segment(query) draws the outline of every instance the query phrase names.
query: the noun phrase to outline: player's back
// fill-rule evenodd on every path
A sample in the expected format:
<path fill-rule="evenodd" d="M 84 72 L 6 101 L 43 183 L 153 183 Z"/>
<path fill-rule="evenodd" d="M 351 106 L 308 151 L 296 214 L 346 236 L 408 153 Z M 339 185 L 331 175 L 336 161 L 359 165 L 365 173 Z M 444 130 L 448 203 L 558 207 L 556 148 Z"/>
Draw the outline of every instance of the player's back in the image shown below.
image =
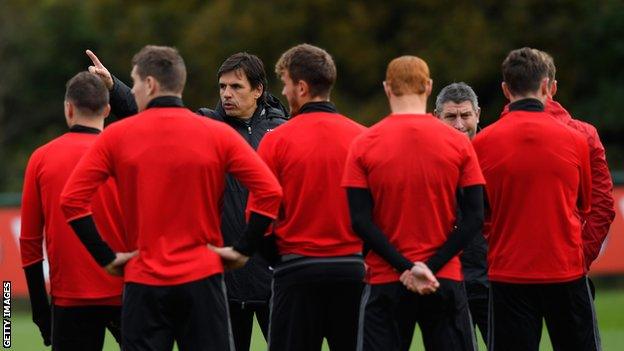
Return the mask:
<path fill-rule="evenodd" d="M 275 228 L 278 247 L 281 254 L 296 254 L 308 256 L 333 256 L 348 255 L 361 252 L 361 241 L 352 231 L 350 223 L 346 195 L 340 185 L 341 178 L 350 142 L 366 128 L 338 113 L 320 112 L 311 112 L 298 115 L 287 123 L 268 133 L 261 143 L 258 152 L 274 172 L 283 188 L 284 195 L 282 209 Z"/>
<path fill-rule="evenodd" d="M 75 166 L 97 138 L 96 133 L 83 131 L 66 133 L 36 150 L 30 160 L 27 177 L 34 177 L 25 181 L 37 186 L 35 193 L 25 188 L 23 210 L 22 245 L 23 259 L 28 260 L 30 255 L 34 258 L 38 254 L 28 251 L 38 230 L 39 237 L 45 230 L 45 240 L 50 268 L 51 295 L 57 305 L 73 305 L 77 300 L 114 298 L 120 296 L 123 282 L 121 278 L 110 276 L 95 262 L 66 221 L 59 205 L 61 191 Z M 92 203 L 93 216 L 97 226 L 102 230 L 104 240 L 116 251 L 128 251 L 131 245 L 127 245 L 114 181 L 111 179 L 99 189 Z M 37 226 L 35 203 L 39 203 L 44 228 Z"/>
<path fill-rule="evenodd" d="M 577 202 L 587 202 L 582 197 L 583 174 L 588 166 L 587 143 L 582 135 L 542 112 L 512 111 L 497 122 L 480 133 L 475 139 L 474 143 L 487 184 L 488 197 L 492 215 L 489 239 L 489 273 L 491 280 L 518 282 L 561 281 L 572 279 L 582 274 L 583 260 L 580 232 L 581 226 L 578 214 Z"/>
<path fill-rule="evenodd" d="M 394 114 L 387 117 L 357 138 L 352 147 L 355 159 L 366 175 L 366 182 L 375 203 L 373 214 L 375 222 L 398 250 L 412 261 L 425 261 L 443 245 L 454 225 L 456 210 L 455 196 L 457 188 L 475 183 L 483 184 L 481 175 L 477 168 L 471 176 L 466 175 L 470 157 L 476 167 L 476 158 L 469 141 L 463 134 L 444 124 L 432 115 L 424 114 Z M 378 283 L 395 280 L 396 272 L 379 256 L 372 252 L 367 257 L 367 262 L 372 268 L 371 281 Z M 442 277 L 461 281 L 461 266 L 456 256 L 437 274 Z"/>
<path fill-rule="evenodd" d="M 117 181 L 128 230 L 136 238 L 140 254 L 137 259 L 130 262 L 127 268 L 127 280 L 159 285 L 166 284 L 177 284 L 201 278 L 222 271 L 220 261 L 216 254 L 206 248 L 206 243 L 221 247 L 222 239 L 219 228 L 220 206 L 229 158 L 236 157 L 222 140 L 229 138 L 242 138 L 225 124 L 199 117 L 185 108 L 151 108 L 131 118 L 118 122 L 109 128 L 110 134 L 104 135 L 112 153 L 114 176 Z"/>

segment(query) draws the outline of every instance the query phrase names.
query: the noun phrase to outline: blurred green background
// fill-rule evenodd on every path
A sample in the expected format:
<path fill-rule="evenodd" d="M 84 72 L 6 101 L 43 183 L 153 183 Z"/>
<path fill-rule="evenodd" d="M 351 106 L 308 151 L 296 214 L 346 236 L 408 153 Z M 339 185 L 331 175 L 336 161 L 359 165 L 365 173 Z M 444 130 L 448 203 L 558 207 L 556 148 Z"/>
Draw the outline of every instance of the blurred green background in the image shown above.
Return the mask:
<path fill-rule="evenodd" d="M 622 169 L 624 158 L 624 119 L 620 117 L 620 105 L 624 98 L 624 70 L 619 68 L 624 59 L 624 5 L 622 0 L 584 1 L 555 1 L 528 0 L 508 1 L 486 0 L 468 2 L 421 0 L 376 1 L 286 0 L 267 1 L 235 0 L 208 1 L 190 0 L 162 1 L 82 0 L 1 0 L 0 5 L 0 192 L 20 192 L 26 159 L 34 148 L 65 130 L 62 106 L 65 82 L 78 71 L 88 68 L 89 62 L 83 51 L 88 48 L 94 50 L 109 69 L 123 80 L 129 83 L 130 59 L 145 44 L 173 45 L 179 49 L 186 61 L 189 75 L 184 98 L 190 108 L 213 107 L 218 99 L 216 71 L 225 58 L 240 50 L 256 54 L 264 60 L 270 80 L 269 89 L 279 96 L 280 91 L 273 72 L 274 63 L 282 52 L 295 44 L 306 42 L 321 46 L 333 55 L 338 67 L 338 81 L 331 97 L 340 111 L 369 126 L 388 112 L 381 84 L 388 61 L 404 53 L 423 57 L 430 65 L 436 95 L 445 84 L 462 80 L 473 86 L 480 97 L 483 125 L 496 120 L 504 103 L 500 87 L 500 64 L 510 50 L 522 46 L 532 46 L 549 52 L 554 56 L 558 70 L 559 93 L 557 97 L 577 118 L 591 122 L 597 127 L 605 144 L 612 170 Z"/>
<path fill-rule="evenodd" d="M 389 112 L 381 85 L 387 64 L 392 58 L 406 54 L 418 55 L 428 62 L 434 82 L 434 95 L 450 82 L 465 81 L 476 89 L 482 109 L 481 123 L 486 126 L 496 120 L 505 102 L 500 89 L 500 63 L 511 49 L 528 46 L 547 51 L 555 58 L 559 88 L 556 98 L 577 118 L 595 124 L 606 147 L 610 168 L 615 171 L 624 170 L 624 121 L 619 110 L 624 97 L 624 71 L 620 65 L 624 60 L 624 0 L 585 1 L 537 0 L 500 1 L 495 0 L 467 1 L 404 0 L 386 1 L 277 0 L 273 1 L 231 0 L 209 1 L 93 0 L 0 0 L 0 203 L 15 203 L 21 188 L 24 168 L 28 157 L 35 148 L 65 131 L 62 105 L 66 80 L 91 64 L 83 50 L 93 49 L 110 71 L 129 83 L 130 59 L 145 44 L 176 46 L 185 59 L 189 74 L 184 99 L 190 109 L 214 106 L 218 99 L 216 71 L 223 60 L 235 52 L 246 51 L 258 55 L 265 63 L 270 89 L 280 99 L 280 87 L 273 73 L 274 64 L 281 53 L 293 45 L 306 42 L 323 47 L 334 56 L 338 70 L 338 80 L 331 97 L 341 112 L 367 125 L 373 124 Z M 624 293 L 613 287 L 599 287 L 596 305 L 605 350 L 624 350 Z M 14 308 L 12 350 L 44 350 L 36 327 L 30 320 L 27 304 Z M 263 338 L 256 327 L 252 350 L 266 350 Z M 418 336 L 412 350 L 423 350 Z M 542 350 L 550 350 L 545 331 Z M 117 349 L 108 337 L 106 350 Z M 434 109 L 430 99 L 429 111 Z"/>

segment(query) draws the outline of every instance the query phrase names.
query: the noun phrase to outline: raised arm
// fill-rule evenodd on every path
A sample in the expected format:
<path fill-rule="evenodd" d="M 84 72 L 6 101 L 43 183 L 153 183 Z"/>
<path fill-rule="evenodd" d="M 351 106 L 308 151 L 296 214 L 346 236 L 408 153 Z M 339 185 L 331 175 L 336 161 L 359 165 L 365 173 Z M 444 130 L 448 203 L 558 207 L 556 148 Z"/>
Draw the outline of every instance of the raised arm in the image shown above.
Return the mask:
<path fill-rule="evenodd" d="M 120 80 L 111 74 L 105 66 L 101 62 L 97 56 L 90 50 L 86 50 L 86 54 L 92 60 L 92 65 L 88 67 L 89 72 L 95 74 L 101 78 L 109 90 L 110 94 L 110 99 L 111 111 L 117 118 L 121 119 L 138 113 L 138 109 L 130 88 Z"/>

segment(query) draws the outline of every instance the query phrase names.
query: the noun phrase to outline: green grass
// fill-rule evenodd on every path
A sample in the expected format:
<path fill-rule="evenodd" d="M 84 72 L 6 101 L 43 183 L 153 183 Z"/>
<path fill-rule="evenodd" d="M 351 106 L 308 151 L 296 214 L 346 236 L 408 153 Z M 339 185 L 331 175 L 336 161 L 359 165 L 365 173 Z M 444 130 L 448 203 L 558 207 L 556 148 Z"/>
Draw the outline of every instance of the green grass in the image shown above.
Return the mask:
<path fill-rule="evenodd" d="M 619 350 L 624 350 L 624 290 L 599 290 L 596 302 L 596 307 L 603 347 L 604 351 Z M 44 347 L 37 329 L 30 319 L 29 312 L 25 311 L 21 312 L 17 311 L 13 311 L 12 326 L 12 346 L 11 350 L 26 350 L 30 351 L 49 350 L 49 348 Z M 260 331 L 257 325 L 255 325 L 251 349 L 255 351 L 266 350 L 266 344 Z M 419 331 L 416 331 L 411 350 L 424 350 Z M 107 334 L 105 346 L 104 350 L 108 351 L 119 350 L 111 335 Z M 544 329 L 540 350 L 551 350 L 547 333 Z M 480 340 L 479 350 L 485 350 L 484 343 Z M 322 350 L 328 350 L 326 344 Z"/>

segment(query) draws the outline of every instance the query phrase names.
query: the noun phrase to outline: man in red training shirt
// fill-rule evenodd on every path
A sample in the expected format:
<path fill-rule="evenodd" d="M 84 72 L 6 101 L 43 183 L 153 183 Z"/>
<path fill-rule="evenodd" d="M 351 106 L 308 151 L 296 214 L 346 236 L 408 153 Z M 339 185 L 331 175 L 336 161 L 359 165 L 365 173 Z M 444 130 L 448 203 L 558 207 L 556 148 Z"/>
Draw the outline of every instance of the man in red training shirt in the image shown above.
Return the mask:
<path fill-rule="evenodd" d="M 226 173 L 231 173 L 247 187 L 254 197 L 249 206 L 251 215 L 247 230 L 263 233 L 277 214 L 281 198 L 281 188 L 268 168 L 236 131 L 225 124 L 200 117 L 184 107 L 181 98 L 186 78 L 186 70 L 183 59 L 174 48 L 146 45 L 133 59 L 132 77 L 134 82 L 133 90 L 139 114 L 115 123 L 107 129 L 84 157 L 70 177 L 61 197 L 61 208 L 75 231 L 99 264 L 113 271 L 121 270 L 123 260 L 102 241 L 92 219 L 89 202 L 99 185 L 111 177 L 116 180 L 126 230 L 131 240 L 136 243 L 138 255 L 127 262 L 124 269 L 125 284 L 122 317 L 122 343 L 125 350 L 171 350 L 175 340 L 181 350 L 233 350 L 220 258 L 206 245 L 221 246 L 220 213 Z"/>
<path fill-rule="evenodd" d="M 465 135 L 425 112 L 427 99 L 431 92 L 432 82 L 426 62 L 416 56 L 402 56 L 391 61 L 387 69 L 384 87 L 392 113 L 357 138 L 351 145 L 342 184 L 347 190 L 353 227 L 371 249 L 365 260 L 370 268 L 368 283 L 362 298 L 363 313 L 360 317 L 360 340 L 358 350 L 409 350 L 416 322 L 420 325 L 426 350 L 471 350 L 476 349 L 458 253 L 469 244 L 483 224 L 483 189 L 484 181 L 473 147 Z M 416 294 L 403 287 L 405 272 L 421 270 L 419 279 L 438 288 L 434 293 L 425 295 Z M 461 207 L 462 215 L 455 228 L 457 206 Z M 456 199 L 457 188 L 462 190 L 458 203 Z M 429 268 L 437 277 L 428 277 Z"/>
<path fill-rule="evenodd" d="M 543 320 L 545 320 L 554 350 L 601 350 L 593 304 L 585 275 L 583 244 L 579 214 L 583 216 L 590 210 L 591 192 L 591 176 L 587 138 L 543 111 L 547 99 L 549 83 L 547 65 L 538 52 L 529 48 L 522 48 L 510 52 L 502 65 L 504 95 L 509 101 L 509 113 L 477 135 L 474 144 L 487 184 L 487 191 L 491 214 L 491 227 L 488 231 L 488 273 L 491 283 L 489 345 L 490 350 L 538 350 Z"/>
<path fill-rule="evenodd" d="M 277 177 L 284 190 L 282 206 L 274 228 L 276 244 L 281 260 L 275 265 L 269 339 L 269 351 L 292 350 L 320 351 L 324 337 L 331 350 L 354 350 L 356 346 L 359 302 L 363 285 L 364 271 L 361 241 L 351 228 L 347 200 L 340 186 L 340 181 L 350 142 L 366 128 L 340 114 L 329 100 L 331 90 L 336 78 L 336 68 L 332 58 L 324 49 L 303 43 L 284 52 L 276 65 L 276 72 L 284 84 L 282 94 L 287 98 L 293 118 L 289 122 L 266 134 L 257 152 Z M 252 254 L 255 248 L 246 243 L 252 238 L 246 237 L 231 249 L 220 250 L 225 260 L 237 261 Z M 250 202 L 256 198 L 252 193 Z"/>
<path fill-rule="evenodd" d="M 91 257 L 67 224 L 59 205 L 60 194 L 74 167 L 98 137 L 104 126 L 104 119 L 109 114 L 108 90 L 97 76 L 86 72 L 80 72 L 67 83 L 64 111 L 69 132 L 38 148 L 32 155 L 27 165 L 22 196 L 20 245 L 22 260 L 26 276 L 34 321 L 39 327 L 46 346 L 51 344 L 54 350 L 102 350 L 106 327 L 120 342 L 119 335 L 123 279 L 106 274 Z M 127 251 L 128 247 L 124 244 L 125 236 L 114 182 L 111 180 L 102 186 L 94 196 L 92 204 L 94 221 L 104 234 L 104 239 L 115 251 Z M 52 297 L 52 315 L 48 303 L 42 266 L 44 238 L 50 269 L 50 293 Z"/>
<path fill-rule="evenodd" d="M 578 131 L 586 137 L 590 153 L 591 183 L 591 211 L 583 218 L 585 222 L 582 228 L 583 247 L 586 269 L 589 270 L 592 263 L 598 256 L 603 243 L 609 231 L 610 226 L 615 217 L 612 179 L 606 159 L 605 150 L 595 127 L 588 123 L 573 118 L 554 98 L 557 91 L 556 68 L 552 56 L 545 52 L 539 51 L 548 66 L 549 87 L 548 92 L 548 98 L 546 102 L 545 111 L 570 127 Z"/>
<path fill-rule="evenodd" d="M 548 96 L 545 106 L 545 111 L 555 118 L 573 129 L 578 131 L 587 138 L 590 156 L 591 180 L 591 210 L 581 219 L 585 222 L 582 227 L 583 248 L 586 271 L 589 271 L 592 263 L 598 256 L 609 231 L 610 226 L 615 217 L 613 190 L 613 184 L 610 171 L 607 162 L 604 147 L 601 142 L 596 128 L 589 123 L 573 118 L 567 110 L 558 102 L 553 99 L 557 91 L 556 68 L 553 57 L 546 52 L 534 49 L 547 64 L 549 81 Z M 593 282 L 588 277 L 588 282 L 593 296 L 595 292 Z M 507 105 L 502 114 L 509 113 Z"/>

